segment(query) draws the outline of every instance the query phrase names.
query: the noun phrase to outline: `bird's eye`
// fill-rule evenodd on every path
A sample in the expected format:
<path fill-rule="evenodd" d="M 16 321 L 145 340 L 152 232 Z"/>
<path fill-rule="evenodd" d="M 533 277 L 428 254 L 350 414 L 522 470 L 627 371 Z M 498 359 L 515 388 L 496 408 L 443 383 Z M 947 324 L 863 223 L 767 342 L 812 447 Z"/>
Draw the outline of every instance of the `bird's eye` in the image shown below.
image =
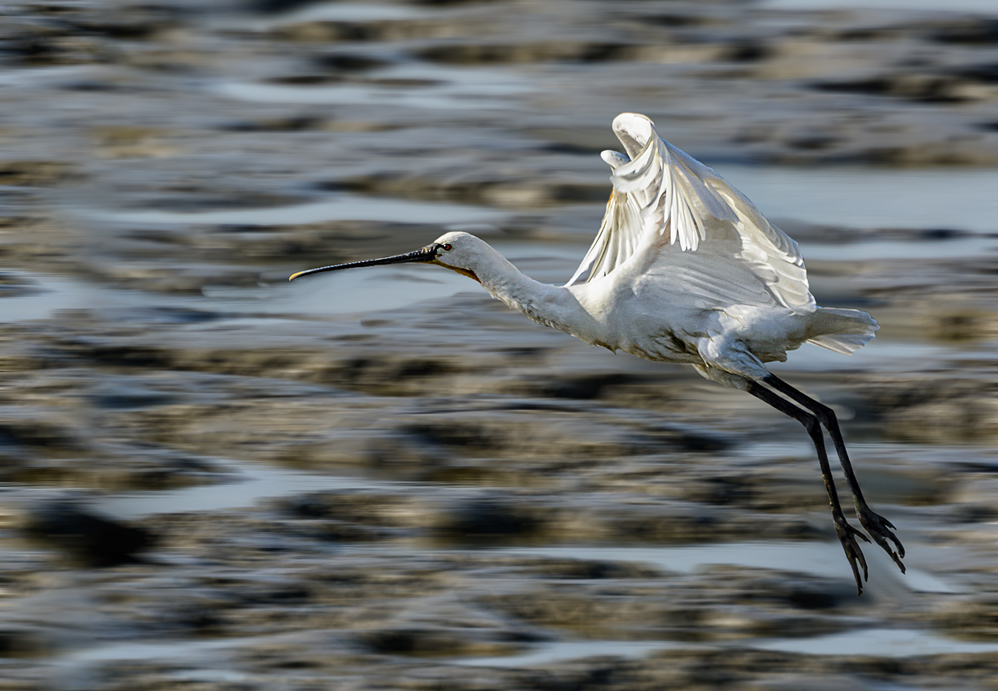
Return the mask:
<path fill-rule="evenodd" d="M 452 245 L 448 243 L 446 243 L 441 246 L 443 250 L 447 251 L 451 251 L 452 249 Z"/>

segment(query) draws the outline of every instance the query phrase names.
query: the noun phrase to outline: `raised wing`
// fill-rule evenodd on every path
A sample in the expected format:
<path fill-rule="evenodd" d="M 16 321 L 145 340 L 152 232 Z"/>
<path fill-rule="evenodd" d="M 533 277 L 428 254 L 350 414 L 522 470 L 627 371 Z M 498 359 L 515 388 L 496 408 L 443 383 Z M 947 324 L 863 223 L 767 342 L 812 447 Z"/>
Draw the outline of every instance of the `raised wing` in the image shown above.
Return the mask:
<path fill-rule="evenodd" d="M 812 311 L 816 308 L 809 290 L 803 261 L 796 243 L 762 215 L 750 201 L 713 171 L 659 137 L 650 118 L 625 112 L 614 119 L 613 128 L 628 155 L 607 151 L 602 156 L 612 167 L 613 190 L 599 233 L 569 285 L 588 273 L 585 283 L 608 275 L 637 252 L 657 251 L 652 271 L 657 274 L 668 268 L 671 281 L 684 280 L 694 296 L 705 290 L 704 299 L 738 301 L 748 304 L 781 304 L 797 311 Z"/>

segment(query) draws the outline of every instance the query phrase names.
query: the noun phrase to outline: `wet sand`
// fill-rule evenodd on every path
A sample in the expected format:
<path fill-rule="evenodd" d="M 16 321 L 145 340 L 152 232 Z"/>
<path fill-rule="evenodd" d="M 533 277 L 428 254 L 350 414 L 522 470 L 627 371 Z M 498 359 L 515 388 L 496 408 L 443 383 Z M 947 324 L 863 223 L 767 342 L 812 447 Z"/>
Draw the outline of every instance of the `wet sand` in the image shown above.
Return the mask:
<path fill-rule="evenodd" d="M 0 398 L 0 689 L 584 689 L 851 689 L 994 688 L 998 643 L 994 617 L 998 300 L 996 284 L 998 135 L 995 18 L 952 8 L 949 12 L 777 2 L 225 2 L 209 13 L 196 2 L 13 2 L 0 15 L 0 250 L 0 358 L 6 375 Z M 597 229 L 610 184 L 598 150 L 616 146 L 608 123 L 621 110 L 647 112 L 670 141 L 719 170 L 800 242 L 819 304 L 867 309 L 881 322 L 878 338 L 850 359 L 807 346 L 773 369 L 837 410 L 868 499 L 897 525 L 908 552 L 906 576 L 869 546 L 870 585 L 860 600 L 831 525 L 813 448 L 798 424 L 691 371 L 596 350 L 512 313 L 463 277 L 425 267 L 386 267 L 287 284 L 287 274 L 311 266 L 412 250 L 450 228 L 471 228 L 539 281 L 562 282 L 571 275 Z"/>

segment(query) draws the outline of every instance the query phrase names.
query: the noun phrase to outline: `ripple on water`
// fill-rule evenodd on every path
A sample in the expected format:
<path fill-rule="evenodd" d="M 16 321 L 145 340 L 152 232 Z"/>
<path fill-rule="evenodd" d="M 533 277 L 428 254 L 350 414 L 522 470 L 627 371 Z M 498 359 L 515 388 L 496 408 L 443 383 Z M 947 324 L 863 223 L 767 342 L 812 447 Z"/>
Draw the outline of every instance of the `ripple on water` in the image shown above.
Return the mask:
<path fill-rule="evenodd" d="M 449 659 L 448 664 L 463 666 L 509 668 L 531 667 L 573 660 L 600 657 L 640 658 L 650 654 L 671 650 L 710 649 L 718 647 L 748 648 L 814 655 L 862 656 L 896 658 L 949 654 L 977 654 L 998 652 L 998 644 L 968 642 L 949 639 L 920 630 L 879 628 L 856 630 L 807 638 L 740 640 L 736 643 L 714 642 L 711 646 L 679 641 L 632 641 L 588 640 L 562 641 L 538 644 L 522 654 Z M 231 680 L 242 675 L 218 658 L 219 653 L 233 655 L 241 646 L 265 642 L 272 639 L 251 637 L 214 640 L 192 640 L 116 643 L 71 651 L 59 658 L 58 666 L 65 670 L 78 669 L 83 665 L 114 661 L 135 661 L 186 658 L 193 661 L 211 654 L 212 665 L 219 676 Z M 191 678 L 203 679 L 202 670 L 193 668 L 184 672 Z"/>
<path fill-rule="evenodd" d="M 805 258 L 844 262 L 880 260 L 925 260 L 956 259 L 977 256 L 985 252 L 994 253 L 998 248 L 998 239 L 984 235 L 950 240 L 925 240 L 901 242 L 895 241 L 867 241 L 831 244 L 804 241 L 799 243 Z"/>
<path fill-rule="evenodd" d="M 752 642 L 751 647 L 812 655 L 836 655 L 886 657 L 894 658 L 949 654 L 998 653 L 998 643 L 982 643 L 949 639 L 929 632 L 911 629 L 872 628 L 855 630 L 810 638 L 778 639 Z"/>
<path fill-rule="evenodd" d="M 837 542 L 792 541 L 788 542 L 739 542 L 704 545 L 615 547 L 609 546 L 547 546 L 532 548 L 512 548 L 501 550 L 502 553 L 526 556 L 632 562 L 647 564 L 669 571 L 691 573 L 710 565 L 732 565 L 753 568 L 781 569 L 823 577 L 841 572 L 842 560 L 841 546 Z M 868 556 L 874 576 L 870 578 L 873 586 L 879 581 L 915 592 L 955 592 L 950 585 L 924 570 L 910 567 L 905 578 L 895 574 L 886 556 L 871 552 Z"/>
<path fill-rule="evenodd" d="M 178 490 L 135 492 L 123 493 L 102 499 L 97 505 L 102 510 L 121 518 L 132 520 L 165 513 L 225 510 L 249 506 L 262 499 L 286 496 L 307 492 L 330 490 L 355 490 L 380 491 L 396 489 L 410 485 L 404 482 L 382 481 L 360 477 L 321 475 L 242 462 L 231 462 L 231 469 L 239 473 L 239 481 L 218 485 L 189 487 Z"/>
<path fill-rule="evenodd" d="M 832 655 L 898 658 L 948 654 L 974 654 L 998 652 L 998 644 L 968 642 L 945 638 L 928 632 L 908 629 L 888 629 L 879 628 L 853 630 L 840 633 L 804 638 L 788 638 L 757 640 L 743 639 L 734 644 L 719 642 L 707 646 L 675 641 L 565 641 L 541 644 L 522 654 L 515 655 L 456 659 L 450 660 L 451 664 L 470 666 L 515 668 L 534 666 L 587 658 L 607 656 L 639 658 L 652 653 L 680 649 L 712 649 L 718 647 L 743 647 L 811 655 Z"/>
<path fill-rule="evenodd" d="M 97 220 L 139 225 L 148 224 L 191 224 L 269 226 L 283 226 L 338 221 L 376 221 L 390 223 L 429 223 L 440 224 L 494 222 L 506 216 L 501 212 L 476 206 L 372 197 L 342 195 L 318 201 L 294 205 L 260 208 L 223 209 L 204 211 L 178 212 L 153 210 L 145 211 L 120 211 L 93 209 L 82 209 L 78 213 Z"/>
<path fill-rule="evenodd" d="M 511 97 L 529 94 L 535 90 L 528 81 L 508 72 L 474 67 L 451 67 L 403 64 L 372 70 L 368 75 L 372 81 L 303 86 L 249 82 L 222 82 L 209 86 L 210 90 L 222 96 L 241 101 L 297 104 L 354 105 L 373 105 L 383 107 L 408 107 L 424 109 L 514 109 L 519 104 Z M 406 88 L 400 88 L 398 84 L 405 84 Z"/>
<path fill-rule="evenodd" d="M 774 0 L 764 0 L 760 4 L 764 9 L 818 11 L 844 9 L 904 10 L 912 12 L 955 13 L 968 12 L 994 15 L 998 13 L 998 7 L 993 0 L 952 0 L 942 5 L 934 0 Z"/>
<path fill-rule="evenodd" d="M 256 18 L 250 23 L 255 30 L 267 30 L 277 27 L 295 23 L 329 21 L 352 22 L 393 21 L 415 19 L 430 17 L 436 14 L 432 9 L 395 4 L 344 2 L 335 2 L 309 6 L 274 16 L 260 19 Z"/>
<path fill-rule="evenodd" d="M 719 174 L 748 196 L 768 218 L 791 218 L 811 223 L 866 228 L 947 228 L 989 233 L 998 231 L 998 196 L 992 193 L 998 186 L 998 169 L 979 168 L 911 169 L 888 170 L 856 167 L 805 168 L 723 164 L 717 166 Z M 932 250 L 928 249 L 924 256 L 933 257 Z M 935 243 L 925 243 L 931 249 Z"/>
<path fill-rule="evenodd" d="M 56 311 L 74 309 L 92 309 L 106 304 L 110 293 L 107 289 L 72 279 L 21 272 L 16 272 L 17 277 L 25 277 L 39 289 L 25 294 L 4 297 L 0 303 L 0 323 L 10 323 L 51 318 Z"/>

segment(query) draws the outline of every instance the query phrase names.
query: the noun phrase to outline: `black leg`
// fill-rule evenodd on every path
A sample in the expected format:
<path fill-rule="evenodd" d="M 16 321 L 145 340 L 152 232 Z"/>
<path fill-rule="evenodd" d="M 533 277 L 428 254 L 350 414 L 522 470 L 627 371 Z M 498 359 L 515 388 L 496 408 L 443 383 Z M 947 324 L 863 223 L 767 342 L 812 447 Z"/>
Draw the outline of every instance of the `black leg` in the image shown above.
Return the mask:
<path fill-rule="evenodd" d="M 855 537 L 868 542 L 867 537 L 847 523 L 841 507 L 831 471 L 818 418 L 753 381 L 747 389 L 749 393 L 796 420 L 803 425 L 814 443 L 831 508 L 835 529 L 851 567 L 857 584 L 858 594 L 862 594 L 862 583 L 868 576 L 867 564 Z M 860 566 L 863 574 L 861 579 Z"/>
<path fill-rule="evenodd" d="M 853 470 L 834 412 L 828 407 L 811 398 L 770 373 L 763 381 L 813 413 L 829 432 L 839 458 L 854 500 L 858 517 L 861 523 L 876 543 L 888 553 L 904 574 L 905 568 L 901 560 L 905 554 L 903 545 L 892 531 L 895 527 L 885 518 L 874 512 L 865 501 L 857 478 Z M 888 540 L 894 543 L 897 553 L 892 547 Z"/>

